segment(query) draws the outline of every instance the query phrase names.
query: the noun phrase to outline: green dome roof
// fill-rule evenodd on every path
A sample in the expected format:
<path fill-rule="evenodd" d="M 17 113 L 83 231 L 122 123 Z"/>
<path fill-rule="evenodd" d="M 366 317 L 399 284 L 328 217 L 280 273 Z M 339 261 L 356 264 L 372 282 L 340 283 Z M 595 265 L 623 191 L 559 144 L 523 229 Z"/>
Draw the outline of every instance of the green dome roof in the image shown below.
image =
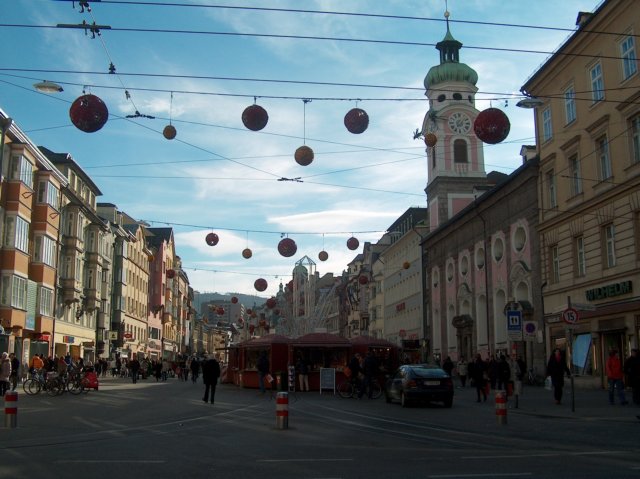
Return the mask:
<path fill-rule="evenodd" d="M 463 63 L 445 63 L 432 67 L 429 71 L 424 80 L 424 85 L 427 90 L 434 85 L 445 82 L 450 81 L 467 82 L 476 85 L 478 78 L 477 72 L 467 65 Z"/>

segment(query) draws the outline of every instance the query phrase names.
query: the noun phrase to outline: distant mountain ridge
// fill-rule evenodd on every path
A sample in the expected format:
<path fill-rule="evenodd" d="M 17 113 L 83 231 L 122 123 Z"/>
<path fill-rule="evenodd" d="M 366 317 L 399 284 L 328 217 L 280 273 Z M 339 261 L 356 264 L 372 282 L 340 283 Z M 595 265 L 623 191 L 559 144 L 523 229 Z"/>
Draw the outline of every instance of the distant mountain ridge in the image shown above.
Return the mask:
<path fill-rule="evenodd" d="M 219 293 L 215 292 L 209 293 L 199 293 L 194 296 L 195 307 L 197 311 L 201 311 L 201 305 L 211 302 L 222 301 L 230 301 L 233 296 L 237 297 L 240 303 L 245 305 L 245 307 L 250 308 L 263 305 L 266 302 L 267 298 L 254 295 L 249 295 L 238 293 Z"/>

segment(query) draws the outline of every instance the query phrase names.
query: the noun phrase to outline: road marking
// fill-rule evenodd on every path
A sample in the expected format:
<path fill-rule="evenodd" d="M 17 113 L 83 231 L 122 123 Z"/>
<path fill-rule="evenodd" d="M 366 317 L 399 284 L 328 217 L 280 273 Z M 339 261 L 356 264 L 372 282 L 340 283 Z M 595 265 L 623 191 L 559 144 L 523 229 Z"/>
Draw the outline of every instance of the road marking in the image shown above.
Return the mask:
<path fill-rule="evenodd" d="M 464 478 L 487 477 L 516 477 L 531 476 L 533 473 L 525 472 L 520 473 L 500 473 L 466 474 L 458 474 L 436 475 L 430 475 L 426 477 L 433 478 Z"/>
<path fill-rule="evenodd" d="M 470 456 L 463 456 L 462 459 L 503 459 L 522 458 L 545 457 L 558 457 L 590 455 L 600 455 L 623 454 L 626 452 L 622 451 L 587 451 L 585 452 L 571 452 L 549 453 L 516 454 L 494 455 Z"/>
<path fill-rule="evenodd" d="M 315 459 L 309 458 L 307 459 L 270 459 L 258 460 L 255 462 L 267 462 L 271 463 L 286 462 L 339 462 L 354 461 L 350 458 L 336 459 L 333 458 L 329 459 Z"/>
<path fill-rule="evenodd" d="M 121 463 L 136 464 L 161 464 L 167 462 L 163 460 L 57 460 L 56 463 L 63 464 L 71 464 L 69 463 L 78 464 L 76 463 L 85 464 L 117 464 Z"/>

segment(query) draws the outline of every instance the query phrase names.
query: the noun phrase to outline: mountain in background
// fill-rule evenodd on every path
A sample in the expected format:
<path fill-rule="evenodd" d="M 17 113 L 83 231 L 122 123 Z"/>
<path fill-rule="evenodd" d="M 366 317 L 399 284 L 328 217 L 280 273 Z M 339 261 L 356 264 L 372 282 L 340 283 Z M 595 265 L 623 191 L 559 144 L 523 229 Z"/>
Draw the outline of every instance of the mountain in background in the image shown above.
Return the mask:
<path fill-rule="evenodd" d="M 249 295 L 238 293 L 218 293 L 214 292 L 212 293 L 199 293 L 195 294 L 194 303 L 195 303 L 194 307 L 199 313 L 201 310 L 201 305 L 206 304 L 211 302 L 215 303 L 217 301 L 225 301 L 229 302 L 233 296 L 237 297 L 240 303 L 245 305 L 246 308 L 252 308 L 255 306 L 261 306 L 266 302 L 267 298 L 254 295 Z"/>

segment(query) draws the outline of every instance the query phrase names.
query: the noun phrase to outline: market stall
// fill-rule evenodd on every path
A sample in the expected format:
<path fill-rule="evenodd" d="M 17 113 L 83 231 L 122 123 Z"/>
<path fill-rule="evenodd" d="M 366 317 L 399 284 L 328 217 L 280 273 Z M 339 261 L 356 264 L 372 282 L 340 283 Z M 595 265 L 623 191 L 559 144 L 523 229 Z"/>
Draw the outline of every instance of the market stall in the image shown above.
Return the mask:
<path fill-rule="evenodd" d="M 338 384 L 344 379 L 344 375 L 343 371 L 350 358 L 352 345 L 348 339 L 335 335 L 327 333 L 311 333 L 295 339 L 290 342 L 290 355 L 291 361 L 295 364 L 300 357 L 307 363 L 309 370 L 309 386 L 312 391 L 318 391 L 320 388 L 320 370 L 330 368 L 335 370 L 335 383 Z"/>
<path fill-rule="evenodd" d="M 238 378 L 238 385 L 247 388 L 258 388 L 259 384 L 258 379 L 257 362 L 261 353 L 265 351 L 269 360 L 270 366 L 270 371 L 274 378 L 280 378 L 286 375 L 289 358 L 289 345 L 291 340 L 286 336 L 274 334 L 268 335 L 252 339 L 238 344 L 239 353 Z"/>

